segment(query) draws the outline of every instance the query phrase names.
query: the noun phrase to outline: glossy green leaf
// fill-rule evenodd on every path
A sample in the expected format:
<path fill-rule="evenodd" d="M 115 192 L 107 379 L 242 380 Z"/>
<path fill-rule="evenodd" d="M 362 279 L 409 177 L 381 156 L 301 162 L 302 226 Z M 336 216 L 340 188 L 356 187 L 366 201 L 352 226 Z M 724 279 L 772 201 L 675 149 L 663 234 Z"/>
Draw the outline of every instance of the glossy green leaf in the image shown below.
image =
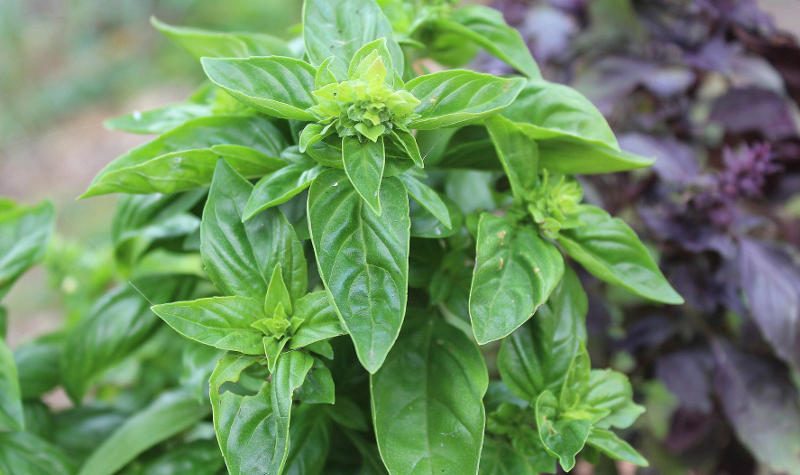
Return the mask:
<path fill-rule="evenodd" d="M 541 165 L 549 170 L 568 174 L 579 173 L 605 173 L 645 167 L 653 164 L 653 159 L 639 156 L 621 151 L 614 135 L 604 117 L 588 99 L 570 87 L 541 80 L 532 80 L 527 83 L 514 102 L 502 111 L 501 115 L 515 123 L 522 132 L 539 143 Z"/>
<path fill-rule="evenodd" d="M 365 44 L 355 52 L 349 62 L 347 74 L 349 78 L 354 78 L 360 75 L 358 70 L 359 66 L 364 58 L 374 51 L 376 51 L 378 55 L 382 60 L 385 67 L 390 73 L 386 75 L 385 81 L 390 85 L 393 85 L 395 76 L 401 76 L 403 72 L 401 63 L 399 70 L 394 67 L 394 60 L 388 46 L 387 37 L 382 37 Z"/>
<path fill-rule="evenodd" d="M 464 224 L 464 215 L 455 203 L 449 198 L 440 196 L 441 201 L 446 207 L 450 221 L 451 227 L 448 228 L 444 223 L 425 208 L 416 200 L 410 201 L 411 231 L 411 236 L 435 239 L 443 238 L 451 236 L 459 232 Z"/>
<path fill-rule="evenodd" d="M 417 77 L 409 81 L 405 86 L 421 103 L 415 110 L 421 116 L 410 123 L 410 128 L 421 129 L 433 129 L 474 123 L 485 117 L 501 110 L 513 102 L 526 82 L 520 78 L 504 78 L 463 70 L 448 70 Z"/>
<path fill-rule="evenodd" d="M 282 277 L 281 265 L 279 264 L 274 268 L 268 287 L 264 302 L 264 307 L 265 315 L 272 316 L 278 311 L 280 305 L 287 316 L 292 314 L 292 299 L 289 291 Z"/>
<path fill-rule="evenodd" d="M 368 371 L 373 372 L 379 368 L 397 337 L 404 317 L 407 292 L 410 219 L 406 190 L 397 178 L 386 178 L 381 187 L 382 216 L 377 216 L 366 207 L 344 173 L 336 170 L 328 170 L 319 176 L 311 186 L 308 201 L 308 219 L 313 243 L 321 276 L 345 327 L 353 340 L 359 360 Z"/>
<path fill-rule="evenodd" d="M 581 401 L 582 394 L 588 389 L 591 369 L 591 364 L 588 353 L 584 345 L 581 343 L 578 350 L 573 357 L 561 387 L 559 398 L 559 405 L 560 409 L 565 411 L 575 408 Z"/>
<path fill-rule="evenodd" d="M 530 457 L 518 450 L 510 444 L 501 440 L 497 440 L 487 437 L 484 442 L 484 447 L 481 455 L 479 475 L 537 475 L 541 473 L 555 473 L 555 463 L 553 457 L 548 461 L 542 460 L 538 457 Z M 548 458 L 550 454 L 545 454 Z"/>
<path fill-rule="evenodd" d="M 507 336 L 529 319 L 546 300 L 561 279 L 564 272 L 563 258 L 557 248 L 540 237 L 532 227 L 513 225 L 505 219 L 485 213 L 480 216 L 477 239 L 476 264 L 471 285 L 469 303 L 471 320 L 474 333 L 479 344 L 484 344 Z"/>
<path fill-rule="evenodd" d="M 262 341 L 263 333 L 250 325 L 264 316 L 262 302 L 246 297 L 230 296 L 228 297 L 213 297 L 190 301 L 172 302 L 153 306 L 151 310 L 176 331 L 182 335 L 193 340 L 216 348 L 254 355 L 263 355 Z"/>
<path fill-rule="evenodd" d="M 35 206 L 14 206 L 4 211 L 0 210 L 0 300 L 4 297 L 14 282 L 29 268 L 43 259 L 54 227 L 54 208 L 50 202 L 44 202 Z"/>
<path fill-rule="evenodd" d="M 379 138 L 376 142 L 366 141 L 362 142 L 356 137 L 343 137 L 342 142 L 342 158 L 346 174 L 356 191 L 375 214 L 381 216 L 380 187 L 383 177 L 385 162 L 385 152 L 383 138 Z"/>
<path fill-rule="evenodd" d="M 576 228 L 563 231 L 558 239 L 560 245 L 571 257 L 583 265 L 587 270 L 600 279 L 628 290 L 648 299 L 669 304 L 680 304 L 684 301 L 666 280 L 648 251 L 631 228 L 618 218 L 612 218 L 602 209 L 587 205 L 583 205 L 578 217 L 586 225 Z"/>
<path fill-rule="evenodd" d="M 498 115 L 488 118 L 485 123 L 498 157 L 509 180 L 515 199 L 521 203 L 534 189 L 538 183 L 538 147 L 536 142 L 520 131 L 516 124 Z"/>
<path fill-rule="evenodd" d="M 378 5 L 373 0 L 306 0 L 304 4 L 303 21 L 303 36 L 306 52 L 312 64 L 319 65 L 330 57 L 334 58 L 327 67 L 341 80 L 345 78 L 351 60 L 364 45 L 381 38 L 386 38 L 386 46 L 392 58 L 392 63 L 396 71 L 404 71 L 404 55 L 397 42 L 392 39 L 392 28 Z"/>
<path fill-rule="evenodd" d="M 525 400 L 533 402 L 541 392 L 547 389 L 556 392 L 560 389 L 572 360 L 578 350 L 581 337 L 585 338 L 585 325 L 584 320 L 588 307 L 587 298 L 576 275 L 571 269 L 567 268 L 563 278 L 548 300 L 537 312 L 534 318 L 513 333 L 503 341 L 498 357 L 497 363 L 503 380 L 514 393 Z"/>
<path fill-rule="evenodd" d="M 536 140 L 559 138 L 569 138 L 606 146 L 620 150 L 614 134 L 602 114 L 587 98 L 571 87 L 542 80 L 532 80 L 527 82 L 512 105 L 503 110 L 502 116 L 518 124 L 519 128 L 532 138 Z"/>
<path fill-rule="evenodd" d="M 25 424 L 20 387 L 17 372 L 17 368 L 15 363 L 13 354 L 6 344 L 4 340 L 0 338 L 0 429 L 22 430 Z"/>
<path fill-rule="evenodd" d="M 122 270 L 127 271 L 132 269 L 139 258 L 155 240 L 187 235 L 199 230 L 200 219 L 189 211 L 205 196 L 206 191 L 201 189 L 179 194 L 122 195 L 118 201 L 111 227 L 111 234 L 115 260 Z"/>
<path fill-rule="evenodd" d="M 303 61 L 287 57 L 269 56 L 270 57 L 230 58 L 203 58 L 202 63 L 205 73 L 212 82 L 243 103 L 268 115 L 280 118 L 313 121 L 315 117 L 306 110 L 317 103 L 310 93 L 315 89 L 315 81 L 316 69 Z"/>
<path fill-rule="evenodd" d="M 558 458 L 562 469 L 567 472 L 575 466 L 575 457 L 583 448 L 590 432 L 591 424 L 589 420 L 575 419 L 564 419 L 559 417 L 557 398 L 547 389 L 536 400 L 535 408 L 537 425 L 540 438 L 547 451 Z"/>
<path fill-rule="evenodd" d="M 452 224 L 448 208 L 437 192 L 421 181 L 408 174 L 403 174 L 399 176 L 405 185 L 409 195 L 442 223 L 446 228 L 452 228 Z"/>
<path fill-rule="evenodd" d="M 341 335 L 345 333 L 335 309 L 326 292 L 320 291 L 307 294 L 296 301 L 293 316 L 303 319 L 303 323 L 297 329 L 290 342 L 290 348 L 294 349 L 306 346 Z"/>
<path fill-rule="evenodd" d="M 266 355 L 267 367 L 270 373 L 274 372 L 279 358 L 282 354 L 285 346 L 288 341 L 288 337 L 265 336 L 262 338 L 263 352 Z"/>
<path fill-rule="evenodd" d="M 372 410 L 378 446 L 385 465 L 392 474 L 425 473 L 476 473 L 483 443 L 485 416 L 482 400 L 488 385 L 488 373 L 478 347 L 464 333 L 433 315 L 418 315 L 418 319 L 410 323 L 381 369 L 371 377 Z"/>
<path fill-rule="evenodd" d="M 604 370 L 591 370 L 589 381 L 581 397 L 581 405 L 589 408 L 602 417 L 593 423 L 596 428 L 606 428 L 610 427 L 627 428 L 644 412 L 644 407 L 633 402 L 633 391 L 627 376 L 616 371 L 608 369 Z"/>
<path fill-rule="evenodd" d="M 297 391 L 296 396 L 299 401 L 304 404 L 329 404 L 331 405 L 335 403 L 335 384 L 330 370 L 320 359 L 315 359 L 313 367 L 308 374 L 304 383 Z"/>
<path fill-rule="evenodd" d="M 72 328 L 66 337 L 60 364 L 62 383 L 67 393 L 74 402 L 79 403 L 89 386 L 98 375 L 136 350 L 151 334 L 158 324 L 158 318 L 150 310 L 151 304 L 186 298 L 196 285 L 193 279 L 154 276 L 121 285 L 98 300 L 87 315 Z"/>
<path fill-rule="evenodd" d="M 277 157 L 285 146 L 285 138 L 270 120 L 259 116 L 225 116 L 221 115 L 191 120 L 148 143 L 135 148 L 111 162 L 95 178 L 82 198 L 115 192 L 132 193 L 172 193 L 207 186 L 211 181 L 216 164 L 220 156 L 225 156 L 233 168 L 246 177 L 258 177 L 282 167 L 285 163 Z M 250 155 L 231 155 L 214 148 L 224 144 L 239 145 L 253 150 Z"/>
<path fill-rule="evenodd" d="M 611 431 L 593 427 L 587 440 L 587 444 L 601 451 L 613 459 L 625 461 L 639 466 L 646 467 L 649 465 L 646 459 L 625 441 L 621 439 Z"/>
<path fill-rule="evenodd" d="M 59 365 L 64 342 L 64 332 L 46 334 L 22 345 L 14 351 L 14 360 L 16 364 L 21 394 L 23 399 L 35 399 L 48 392 L 60 384 L 61 380 Z"/>
<path fill-rule="evenodd" d="M 192 102 L 183 102 L 141 112 L 137 111 L 105 121 L 104 125 L 107 129 L 140 134 L 158 134 L 165 133 L 192 119 L 210 116 L 214 114 L 212 105 L 208 104 Z"/>
<path fill-rule="evenodd" d="M 456 10 L 449 17 L 438 19 L 433 23 L 439 28 L 459 35 L 463 38 L 470 40 L 481 46 L 493 55 L 504 61 L 521 73 L 531 78 L 541 78 L 541 73 L 525 42 L 517 31 L 506 24 L 501 12 L 492 8 L 480 5 L 470 5 Z"/>
<path fill-rule="evenodd" d="M 71 475 L 75 473 L 74 463 L 56 446 L 28 432 L 0 432 L 0 473 L 6 474 L 43 475 Z"/>
<path fill-rule="evenodd" d="M 326 411 L 319 407 L 311 405 L 301 405 L 294 408 L 292 415 L 292 423 L 290 429 L 290 437 L 289 454 L 285 463 L 284 475 L 318 475 L 322 473 L 331 447 L 332 425 Z"/>
<path fill-rule="evenodd" d="M 248 220 L 258 213 L 266 209 L 286 202 L 309 187 L 312 181 L 322 172 L 323 168 L 312 162 L 308 167 L 301 165 L 291 164 L 265 176 L 257 182 L 245 207 L 243 219 Z"/>
<path fill-rule="evenodd" d="M 239 381 L 242 371 L 255 362 L 254 358 L 229 353 L 221 359 L 210 380 L 210 395 L 218 441 L 229 472 L 233 475 L 281 474 L 289 451 L 290 420 L 293 393 L 303 383 L 314 359 L 300 351 L 288 352 L 280 358 L 270 380 L 263 383 L 257 393 L 243 395 L 232 392 L 224 383 Z"/>
<path fill-rule="evenodd" d="M 221 160 L 217 167 L 203 214 L 201 229 L 201 253 L 205 270 L 214 283 L 224 294 L 246 296 L 263 302 L 269 280 L 276 265 L 281 264 L 285 283 L 295 298 L 305 294 L 307 289 L 307 270 L 302 245 L 296 236 L 292 227 L 277 208 L 271 208 L 243 223 L 244 209 L 253 189 L 252 185 L 232 169 L 226 162 Z"/>
<path fill-rule="evenodd" d="M 152 25 L 199 60 L 202 57 L 243 58 L 253 56 L 290 55 L 291 51 L 284 41 L 272 36 L 260 33 L 229 33 L 212 31 L 193 28 L 168 25 L 152 16 L 151 21 Z"/>
<path fill-rule="evenodd" d="M 208 406 L 198 401 L 190 395 L 181 391 L 170 391 L 162 394 L 148 406 L 128 419 L 118 428 L 95 450 L 82 466 L 79 475 L 110 475 L 115 473 L 142 452 L 162 441 L 191 427 L 209 414 Z"/>
<path fill-rule="evenodd" d="M 402 148 L 415 165 L 421 168 L 424 167 L 423 157 L 421 156 L 419 148 L 415 138 L 409 131 L 398 128 L 392 129 L 392 136 L 397 144 Z"/>
<path fill-rule="evenodd" d="M 438 168 L 486 170 L 503 170 L 496 154 L 494 147 L 485 127 L 481 125 L 472 125 L 467 127 L 418 131 L 415 137 L 426 162 L 429 166 L 434 165 Z"/>
<path fill-rule="evenodd" d="M 180 473 L 190 473 L 194 475 L 213 475 L 218 474 L 225 464 L 215 440 L 209 439 L 197 440 L 170 448 L 167 452 L 146 465 L 143 469 L 143 474 L 152 475 L 176 475 Z"/>

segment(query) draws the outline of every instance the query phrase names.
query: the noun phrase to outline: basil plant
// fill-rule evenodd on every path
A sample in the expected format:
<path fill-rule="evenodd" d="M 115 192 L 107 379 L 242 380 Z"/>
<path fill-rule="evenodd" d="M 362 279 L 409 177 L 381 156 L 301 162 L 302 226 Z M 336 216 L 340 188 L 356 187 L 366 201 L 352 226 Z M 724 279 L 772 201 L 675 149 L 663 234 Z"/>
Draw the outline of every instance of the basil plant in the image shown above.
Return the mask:
<path fill-rule="evenodd" d="M 154 304 L 151 311 L 195 348 L 205 346 L 210 367 L 203 377 L 218 445 L 229 474 L 410 473 L 552 473 L 573 468 L 579 455 L 592 462 L 602 455 L 645 467 L 647 461 L 614 430 L 629 428 L 644 409 L 635 403 L 628 377 L 610 369 L 592 369 L 586 346 L 587 300 L 575 267 L 641 298 L 672 305 L 682 303 L 634 232 L 621 220 L 586 202 L 576 176 L 646 168 L 653 160 L 622 151 L 604 118 L 588 100 L 571 88 L 544 80 L 519 34 L 489 7 L 442 1 L 305 0 L 301 39 L 287 43 L 262 33 L 219 33 L 154 23 L 157 28 L 200 60 L 208 81 L 185 102 L 110 120 L 111 129 L 160 135 L 111 162 L 97 176 L 83 196 L 122 193 L 113 227 L 115 259 L 122 272 L 145 283 L 136 287 Z M 509 64 L 518 74 L 502 78 L 456 67 L 467 64 L 480 48 Z M 90 371 L 66 376 L 67 392 L 78 402 L 90 386 Z M 208 416 L 200 407 L 178 429 L 184 430 Z M 86 463 L 94 470 L 102 458 L 93 455 Z M 159 278 L 145 276 L 154 265 L 161 269 Z"/>

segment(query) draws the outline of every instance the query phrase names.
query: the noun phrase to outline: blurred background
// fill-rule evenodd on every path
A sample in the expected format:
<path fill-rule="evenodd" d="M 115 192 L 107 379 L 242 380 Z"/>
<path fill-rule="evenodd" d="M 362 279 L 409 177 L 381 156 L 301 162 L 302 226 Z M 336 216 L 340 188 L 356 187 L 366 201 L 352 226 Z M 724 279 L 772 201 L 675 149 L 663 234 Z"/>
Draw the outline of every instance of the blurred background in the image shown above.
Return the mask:
<path fill-rule="evenodd" d="M 669 309 L 634 301 L 581 275 L 590 294 L 589 330 L 593 361 L 597 367 L 611 366 L 630 375 L 638 398 L 649 409 L 633 436 L 658 473 L 749 473 L 800 472 L 800 408 L 796 391 L 800 361 L 800 175 L 800 47 L 800 0 L 488 0 L 522 33 L 548 80 L 570 84 L 586 94 L 607 117 L 625 149 L 658 158 L 652 170 L 582 179 L 587 199 L 627 219 L 659 255 L 666 275 L 687 300 L 687 305 Z M 9 312 L 9 343 L 12 348 L 84 312 L 112 277 L 108 238 L 114 195 L 74 201 L 104 164 L 150 137 L 107 131 L 101 126 L 104 119 L 181 100 L 203 80 L 199 64 L 149 26 L 150 15 L 172 24 L 232 31 L 264 31 L 287 38 L 298 32 L 300 0 L 0 0 L 0 194 L 30 204 L 49 197 L 57 207 L 57 232 L 44 266 L 27 273 L 3 302 Z M 471 66 L 499 74 L 510 72 L 505 65 L 480 54 Z"/>

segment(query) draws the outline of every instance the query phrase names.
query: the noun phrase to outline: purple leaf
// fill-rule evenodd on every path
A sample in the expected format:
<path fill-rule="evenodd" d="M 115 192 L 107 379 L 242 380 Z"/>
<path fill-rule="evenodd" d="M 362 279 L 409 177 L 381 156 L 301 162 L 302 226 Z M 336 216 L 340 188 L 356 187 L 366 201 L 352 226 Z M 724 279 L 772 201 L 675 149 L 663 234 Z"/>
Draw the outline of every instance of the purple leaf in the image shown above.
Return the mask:
<path fill-rule="evenodd" d="M 743 238 L 739 245 L 740 284 L 747 299 L 747 305 L 759 328 L 778 356 L 796 368 L 800 368 L 800 272 L 789 256 L 759 242 Z"/>
<path fill-rule="evenodd" d="M 696 348 L 677 351 L 658 358 L 656 362 L 656 375 L 679 400 L 682 407 L 688 411 L 707 414 L 712 411 L 710 370 L 713 366 L 713 360 L 709 351 L 704 348 Z"/>
<path fill-rule="evenodd" d="M 773 91 L 752 87 L 746 87 L 731 90 L 714 102 L 709 119 L 723 126 L 726 132 L 732 134 L 758 133 L 770 140 L 775 140 L 797 136 L 797 127 L 794 121 L 789 104 L 785 98 Z"/>
<path fill-rule="evenodd" d="M 760 462 L 777 471 L 795 473 L 800 464 L 800 410 L 797 391 L 788 378 L 787 372 L 773 362 L 738 350 L 724 340 L 712 340 L 712 347 L 715 363 L 714 386 L 727 419 L 731 422 L 739 439 Z"/>

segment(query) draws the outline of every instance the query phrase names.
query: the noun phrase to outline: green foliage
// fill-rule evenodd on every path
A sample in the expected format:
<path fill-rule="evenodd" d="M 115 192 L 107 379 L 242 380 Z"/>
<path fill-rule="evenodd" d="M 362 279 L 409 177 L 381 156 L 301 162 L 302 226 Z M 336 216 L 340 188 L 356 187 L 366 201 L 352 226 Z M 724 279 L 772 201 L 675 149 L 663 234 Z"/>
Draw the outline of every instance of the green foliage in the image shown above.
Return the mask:
<path fill-rule="evenodd" d="M 584 321 L 588 302 L 576 273 L 565 263 L 568 256 L 605 281 L 661 303 L 681 303 L 636 235 L 621 221 L 583 202 L 583 192 L 572 174 L 618 171 L 647 165 L 650 161 L 621 152 L 610 128 L 590 102 L 572 89 L 543 81 L 520 36 L 492 9 L 440 1 L 306 0 L 302 52 L 267 35 L 212 32 L 153 24 L 200 60 L 209 81 L 186 102 L 110 121 L 110 128 L 162 135 L 109 163 L 83 196 L 123 192 L 112 226 L 113 259 L 123 283 L 109 291 L 70 327 L 12 352 L 0 345 L 0 437 L 17 442 L 1 445 L 9 460 L 23 462 L 38 443 L 52 474 L 81 466 L 81 473 L 175 473 L 179 466 L 212 473 L 224 466 L 232 474 L 409 473 L 534 473 L 573 468 L 578 456 L 601 453 L 642 466 L 647 462 L 611 429 L 627 429 L 642 411 L 624 374 L 591 368 Z M 25 209 L 4 201 L 0 210 L 0 290 L 42 256 L 53 213 L 47 205 Z M 500 77 L 459 69 L 417 74 L 421 59 L 463 64 L 481 46 L 525 76 Z M 53 415 L 35 403 L 41 395 L 60 384 L 79 407 Z M 38 439 L 50 422 L 64 451 Z M 382 9 L 397 12 L 394 31 Z M 491 383 L 486 361 L 501 377 Z"/>

